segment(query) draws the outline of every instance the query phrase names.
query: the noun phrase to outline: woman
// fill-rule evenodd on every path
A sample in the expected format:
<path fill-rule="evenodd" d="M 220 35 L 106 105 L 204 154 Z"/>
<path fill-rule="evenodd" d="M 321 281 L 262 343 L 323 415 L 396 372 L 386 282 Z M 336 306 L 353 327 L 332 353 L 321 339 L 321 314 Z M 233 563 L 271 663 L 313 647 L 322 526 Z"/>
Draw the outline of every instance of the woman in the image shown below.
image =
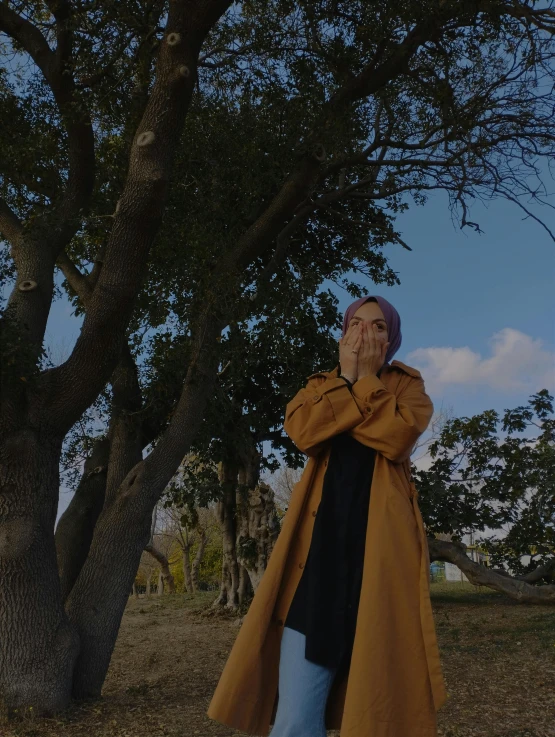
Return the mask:
<path fill-rule="evenodd" d="M 249 733 L 279 737 L 325 737 L 326 729 L 340 729 L 341 737 L 436 737 L 436 713 L 447 697 L 441 668 L 429 595 L 429 560 L 425 532 L 410 474 L 410 453 L 429 423 L 434 408 L 418 371 L 399 362 L 387 363 L 401 346 L 400 317 L 391 304 L 381 297 L 365 296 L 352 303 L 345 312 L 339 350 L 339 365 L 334 371 L 314 374 L 286 407 L 284 430 L 310 459 L 291 496 L 289 507 L 266 569 L 231 652 L 207 712 L 209 717 Z"/>

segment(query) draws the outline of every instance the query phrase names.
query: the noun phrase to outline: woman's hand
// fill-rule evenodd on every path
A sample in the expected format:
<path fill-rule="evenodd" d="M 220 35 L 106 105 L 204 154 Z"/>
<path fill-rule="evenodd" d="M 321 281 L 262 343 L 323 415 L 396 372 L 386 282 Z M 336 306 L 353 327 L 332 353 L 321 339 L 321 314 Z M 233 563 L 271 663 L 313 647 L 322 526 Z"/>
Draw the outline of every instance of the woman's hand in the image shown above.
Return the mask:
<path fill-rule="evenodd" d="M 357 378 L 360 379 L 367 375 L 371 374 L 376 375 L 385 362 L 385 358 L 390 342 L 384 343 L 379 340 L 376 324 L 370 325 L 364 321 L 362 329 L 362 344 L 358 356 L 358 371 Z"/>
<path fill-rule="evenodd" d="M 341 371 L 346 377 L 354 382 L 358 377 L 357 365 L 358 357 L 358 353 L 362 345 L 362 331 L 360 323 L 351 326 L 347 331 L 344 337 L 339 340 L 339 359 Z"/>

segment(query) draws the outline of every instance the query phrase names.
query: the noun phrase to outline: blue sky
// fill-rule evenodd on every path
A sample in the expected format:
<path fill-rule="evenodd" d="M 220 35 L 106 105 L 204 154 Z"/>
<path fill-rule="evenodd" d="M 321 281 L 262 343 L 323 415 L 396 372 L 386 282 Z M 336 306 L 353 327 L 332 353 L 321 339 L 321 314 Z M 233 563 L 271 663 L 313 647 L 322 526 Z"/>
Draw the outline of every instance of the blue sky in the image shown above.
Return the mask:
<path fill-rule="evenodd" d="M 555 244 L 545 230 L 535 221 L 523 218 L 520 209 L 508 201 L 499 201 L 474 207 L 472 217 L 484 232 L 462 231 L 452 221 L 445 194 L 437 194 L 423 207 L 414 207 L 399 217 L 398 224 L 402 237 L 414 251 L 410 252 L 400 246 L 390 247 L 387 251 L 391 267 L 399 274 L 401 285 L 368 285 L 368 293 L 382 295 L 393 304 L 401 315 L 403 342 L 395 358 L 420 369 L 437 410 L 443 404 L 452 408 L 455 415 L 470 415 L 490 408 L 498 410 L 527 403 L 529 395 L 543 388 L 555 391 Z M 343 311 L 353 299 L 333 285 Z M 552 211 L 546 207 L 540 214 L 553 227 Z"/>

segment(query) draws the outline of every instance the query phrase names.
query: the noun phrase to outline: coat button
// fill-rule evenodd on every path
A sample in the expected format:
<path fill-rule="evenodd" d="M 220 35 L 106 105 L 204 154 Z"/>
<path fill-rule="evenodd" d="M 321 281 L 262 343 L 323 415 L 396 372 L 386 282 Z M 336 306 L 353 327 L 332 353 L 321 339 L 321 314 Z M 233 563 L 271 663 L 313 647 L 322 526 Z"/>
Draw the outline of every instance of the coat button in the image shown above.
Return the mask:
<path fill-rule="evenodd" d="M 300 569 L 304 568 L 304 565 L 306 565 L 302 562 L 299 563 L 299 568 L 302 568 Z"/>
<path fill-rule="evenodd" d="M 282 626 L 284 623 L 282 619 L 278 619 L 277 622 L 278 626 Z"/>
<path fill-rule="evenodd" d="M 313 510 L 312 512 L 312 516 L 315 517 L 317 513 L 317 510 Z"/>
<path fill-rule="evenodd" d="M 314 394 L 313 397 L 313 401 L 314 403 L 318 402 L 321 398 L 321 395 L 317 394 Z"/>

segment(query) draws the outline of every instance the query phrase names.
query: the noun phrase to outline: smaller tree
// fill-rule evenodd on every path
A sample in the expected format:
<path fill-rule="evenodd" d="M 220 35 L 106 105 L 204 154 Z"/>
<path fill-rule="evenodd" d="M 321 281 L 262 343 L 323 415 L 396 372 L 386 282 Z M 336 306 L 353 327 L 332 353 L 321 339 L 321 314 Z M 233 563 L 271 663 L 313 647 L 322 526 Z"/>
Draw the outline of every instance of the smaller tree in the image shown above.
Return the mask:
<path fill-rule="evenodd" d="M 469 418 L 465 417 L 447 420 L 439 438 L 430 445 L 429 452 L 434 460 L 429 470 L 412 470 L 420 496 L 420 507 L 429 535 L 450 534 L 453 542 L 429 539 L 430 560 L 450 561 L 459 567 L 472 583 L 486 585 L 521 601 L 532 603 L 555 603 L 555 585 L 551 585 L 555 572 L 555 421 L 553 417 L 553 397 L 544 389 L 530 398 L 528 405 L 505 411 L 502 417 L 493 409 Z M 492 567 L 488 568 L 473 562 L 466 556 L 462 536 L 468 532 L 487 529 L 506 531 L 503 538 L 491 535 L 476 539 L 476 543 L 489 553 Z M 538 434 L 529 435 L 536 427 Z"/>
<path fill-rule="evenodd" d="M 178 487 L 174 484 L 171 488 L 171 497 L 167 498 L 159 515 L 160 525 L 160 535 L 164 536 L 171 547 L 173 559 L 178 555 L 181 560 L 183 591 L 193 595 L 197 593 L 201 584 L 212 583 L 204 578 L 202 567 L 206 560 L 206 554 L 218 539 L 219 533 L 216 517 L 213 509 L 196 507 L 191 510 L 187 507 L 175 505 L 172 500 L 178 499 Z"/>

